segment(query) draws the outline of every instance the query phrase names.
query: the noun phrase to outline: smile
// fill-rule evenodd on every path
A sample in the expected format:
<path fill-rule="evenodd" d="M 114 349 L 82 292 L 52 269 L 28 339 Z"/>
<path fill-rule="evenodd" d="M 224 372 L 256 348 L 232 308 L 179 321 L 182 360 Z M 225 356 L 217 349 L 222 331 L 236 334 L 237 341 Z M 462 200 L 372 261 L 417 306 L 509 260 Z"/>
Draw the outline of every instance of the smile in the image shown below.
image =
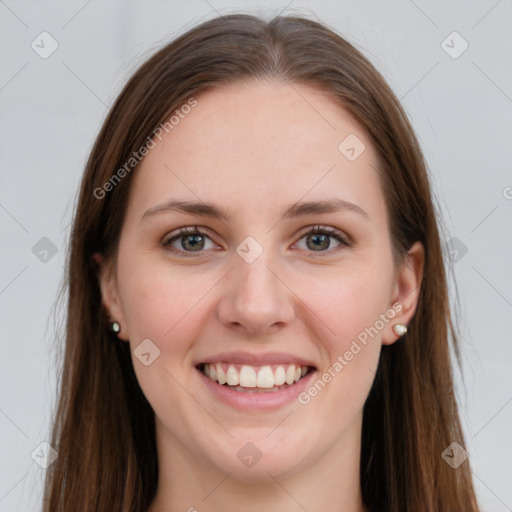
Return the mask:
<path fill-rule="evenodd" d="M 207 395 L 216 402 L 241 411 L 247 414 L 258 414 L 264 411 L 278 410 L 286 406 L 292 406 L 297 403 L 298 396 L 311 384 L 318 372 L 317 366 L 311 359 L 283 352 L 252 353 L 245 351 L 232 351 L 213 354 L 196 359 L 193 363 L 202 386 Z"/>
<path fill-rule="evenodd" d="M 282 388 L 291 386 L 307 375 L 311 368 L 307 366 L 296 364 L 268 365 L 260 366 L 244 365 L 225 363 L 203 363 L 199 368 L 203 373 L 207 377 L 221 385 L 228 386 L 236 391 L 245 392 L 277 391 Z"/>

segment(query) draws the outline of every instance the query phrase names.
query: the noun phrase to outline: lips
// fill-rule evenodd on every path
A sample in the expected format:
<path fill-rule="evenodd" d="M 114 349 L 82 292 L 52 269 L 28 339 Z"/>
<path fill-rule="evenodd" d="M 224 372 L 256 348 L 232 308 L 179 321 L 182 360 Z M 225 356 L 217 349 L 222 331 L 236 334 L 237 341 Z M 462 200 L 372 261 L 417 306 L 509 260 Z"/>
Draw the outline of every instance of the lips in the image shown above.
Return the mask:
<path fill-rule="evenodd" d="M 312 361 L 302 358 L 283 353 L 252 354 L 247 352 L 224 352 L 193 362 L 200 380 L 209 397 L 219 403 L 223 403 L 229 407 L 241 411 L 249 415 L 275 411 L 294 404 L 301 393 L 310 386 L 317 373 L 317 367 Z"/>
<path fill-rule="evenodd" d="M 236 391 L 255 392 L 271 391 L 275 392 L 285 387 L 290 387 L 314 370 L 314 365 L 308 360 L 282 353 L 254 354 L 243 352 L 220 353 L 195 365 L 204 375 L 216 383 Z"/>

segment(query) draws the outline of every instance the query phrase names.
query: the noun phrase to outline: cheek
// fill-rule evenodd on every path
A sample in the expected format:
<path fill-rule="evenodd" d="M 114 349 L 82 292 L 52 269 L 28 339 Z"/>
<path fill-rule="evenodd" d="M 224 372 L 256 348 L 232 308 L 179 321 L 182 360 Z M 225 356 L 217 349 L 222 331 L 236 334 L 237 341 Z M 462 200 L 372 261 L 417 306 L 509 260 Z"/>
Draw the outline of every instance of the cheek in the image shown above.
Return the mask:
<path fill-rule="evenodd" d="M 380 354 L 382 332 L 392 319 L 385 317 L 389 292 L 389 283 L 382 279 L 383 269 L 375 267 L 374 271 L 359 271 L 353 267 L 350 272 L 342 272 L 338 277 L 317 281 L 314 287 L 303 287 L 300 293 L 302 297 L 307 297 L 306 305 L 317 314 L 311 316 L 316 325 L 313 329 L 316 333 L 322 332 L 321 347 L 325 356 L 324 366 L 318 376 L 317 385 L 310 389 L 311 393 L 304 397 L 303 403 L 313 402 L 318 409 L 316 413 L 329 416 L 335 425 L 357 414 L 368 395 L 374 378 Z M 316 400 L 316 395 L 322 395 L 322 399 Z M 340 409 L 345 412 L 340 415 Z"/>
<path fill-rule="evenodd" d="M 374 272 L 353 268 L 346 271 L 341 271 L 338 276 L 309 282 L 314 282 L 315 286 L 302 285 L 301 297 L 307 297 L 306 305 L 317 314 L 317 321 L 325 324 L 327 335 L 323 342 L 328 348 L 331 355 L 331 359 L 349 347 L 352 340 L 356 339 L 361 333 L 375 324 L 386 310 L 390 283 L 382 279 L 382 274 L 376 267 Z"/>
<path fill-rule="evenodd" d="M 119 266 L 119 276 L 124 275 L 124 279 L 120 279 L 120 289 L 127 326 L 130 336 L 130 341 L 135 345 L 144 339 L 148 338 L 154 341 L 162 351 L 178 352 L 186 348 L 182 345 L 195 338 L 193 331 L 200 329 L 200 324 L 197 320 L 197 316 L 201 311 L 201 299 L 205 292 L 214 286 L 216 280 L 205 275 L 191 275 L 189 279 L 174 269 L 158 264 L 149 265 L 141 262 L 140 266 L 131 265 Z"/>
<path fill-rule="evenodd" d="M 140 266 L 144 271 L 126 267 L 125 280 L 119 291 L 123 298 L 123 308 L 128 329 L 134 369 L 140 386 L 155 412 L 177 431 L 184 427 L 177 418 L 193 417 L 199 413 L 194 401 L 189 399 L 188 394 L 183 392 L 183 387 L 187 388 L 190 377 L 190 354 L 195 341 L 199 336 L 204 323 L 205 309 L 206 302 L 201 300 L 207 290 L 213 287 L 216 280 L 198 276 L 188 279 L 174 270 L 158 265 Z M 149 344 L 151 356 L 159 350 L 158 356 L 147 366 L 137 357 L 137 347 L 146 339 L 151 340 L 158 349 Z M 169 417 L 169 405 L 171 401 L 177 414 Z M 186 429 L 181 434 L 186 437 Z M 119 276 L 123 272 L 120 267 Z"/>

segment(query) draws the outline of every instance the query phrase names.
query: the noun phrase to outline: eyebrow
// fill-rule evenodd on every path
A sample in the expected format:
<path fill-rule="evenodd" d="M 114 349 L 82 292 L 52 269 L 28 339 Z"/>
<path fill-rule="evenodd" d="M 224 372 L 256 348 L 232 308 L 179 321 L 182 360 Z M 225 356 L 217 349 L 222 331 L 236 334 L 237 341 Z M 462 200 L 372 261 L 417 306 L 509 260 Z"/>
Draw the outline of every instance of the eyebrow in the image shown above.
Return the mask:
<path fill-rule="evenodd" d="M 298 202 L 291 205 L 282 213 L 282 218 L 288 219 L 316 214 L 350 212 L 356 213 L 368 220 L 369 216 L 362 208 L 355 204 L 345 200 L 336 198 L 326 200 L 303 202 Z M 162 212 L 174 211 L 196 216 L 209 217 L 225 221 L 230 221 L 230 213 L 222 208 L 210 202 L 201 202 L 177 200 L 170 200 L 165 203 L 151 208 L 143 214 L 141 221 L 146 218 Z"/>

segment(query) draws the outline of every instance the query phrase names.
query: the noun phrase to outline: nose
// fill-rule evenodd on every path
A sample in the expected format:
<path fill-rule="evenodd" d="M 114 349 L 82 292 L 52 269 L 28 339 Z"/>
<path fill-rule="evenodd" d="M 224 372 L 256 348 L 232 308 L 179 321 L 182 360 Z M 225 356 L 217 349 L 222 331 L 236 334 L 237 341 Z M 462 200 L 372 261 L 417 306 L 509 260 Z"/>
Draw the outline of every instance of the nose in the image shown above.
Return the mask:
<path fill-rule="evenodd" d="M 286 285 L 283 273 L 272 257 L 270 250 L 266 250 L 254 261 L 249 263 L 235 253 L 233 267 L 226 277 L 227 281 L 226 288 L 218 304 L 217 312 L 219 320 L 225 327 L 237 330 L 239 334 L 268 334 L 289 324 L 295 315 L 293 293 Z"/>

